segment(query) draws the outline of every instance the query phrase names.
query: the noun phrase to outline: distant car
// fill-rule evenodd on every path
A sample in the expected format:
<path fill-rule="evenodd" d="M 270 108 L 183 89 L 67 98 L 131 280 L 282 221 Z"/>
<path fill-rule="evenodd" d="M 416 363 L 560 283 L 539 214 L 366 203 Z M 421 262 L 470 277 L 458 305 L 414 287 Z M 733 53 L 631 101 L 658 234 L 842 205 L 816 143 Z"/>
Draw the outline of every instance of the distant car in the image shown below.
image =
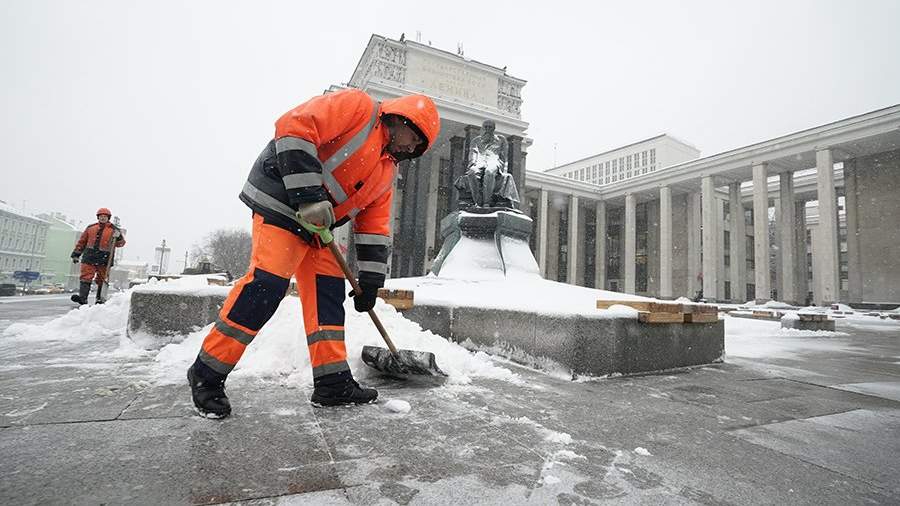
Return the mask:
<path fill-rule="evenodd" d="M 13 296 L 17 294 L 17 286 L 14 284 L 0 284 L 0 296 Z"/>

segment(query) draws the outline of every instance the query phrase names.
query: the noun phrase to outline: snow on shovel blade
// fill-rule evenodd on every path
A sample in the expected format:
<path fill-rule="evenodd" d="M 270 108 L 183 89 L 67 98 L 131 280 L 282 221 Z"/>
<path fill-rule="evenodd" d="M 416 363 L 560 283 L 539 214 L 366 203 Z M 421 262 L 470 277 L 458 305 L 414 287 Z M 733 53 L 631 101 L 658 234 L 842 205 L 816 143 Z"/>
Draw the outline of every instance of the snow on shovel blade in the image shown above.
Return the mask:
<path fill-rule="evenodd" d="M 374 346 L 364 346 L 362 352 L 362 360 L 369 366 L 385 374 L 402 377 L 408 375 L 443 376 L 448 376 L 437 366 L 434 354 L 429 352 L 401 349 L 395 354 L 388 349 Z"/>

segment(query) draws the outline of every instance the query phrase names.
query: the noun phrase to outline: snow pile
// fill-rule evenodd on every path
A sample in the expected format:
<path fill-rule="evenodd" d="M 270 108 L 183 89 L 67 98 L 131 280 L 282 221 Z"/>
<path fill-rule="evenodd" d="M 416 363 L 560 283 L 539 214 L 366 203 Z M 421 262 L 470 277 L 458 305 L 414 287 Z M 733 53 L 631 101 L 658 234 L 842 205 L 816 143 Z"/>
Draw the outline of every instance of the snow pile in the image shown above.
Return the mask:
<path fill-rule="evenodd" d="M 759 306 L 771 309 L 794 309 L 796 306 L 780 301 L 771 300 Z"/>
<path fill-rule="evenodd" d="M 105 304 L 97 305 L 84 305 L 76 308 L 62 316 L 43 324 L 14 323 L 4 330 L 2 337 L 33 341 L 66 341 L 75 342 L 97 337 L 106 338 L 124 335 L 128 317 L 128 310 L 130 298 L 130 291 L 115 294 L 107 300 Z"/>
<path fill-rule="evenodd" d="M 601 318 L 637 318 L 637 311 L 619 305 L 607 310 L 596 309 L 596 300 L 654 300 L 646 297 L 583 287 L 545 280 L 539 277 L 531 278 L 524 277 L 513 279 L 445 279 L 441 270 L 441 277 L 434 276 L 388 279 L 385 287 L 392 289 L 414 290 L 414 303 L 425 305 L 438 305 L 448 307 L 471 307 L 525 311 L 541 314 L 580 315 Z"/>
<path fill-rule="evenodd" d="M 164 345 L 158 352 L 142 349 L 126 336 L 131 290 L 113 295 L 106 304 L 81 306 L 58 318 L 40 325 L 16 323 L 3 330 L 2 338 L 35 341 L 98 342 L 106 351 L 102 355 L 136 358 L 149 356 L 153 361 L 150 371 L 153 380 L 163 384 L 179 384 L 183 382 L 185 371 L 194 360 L 211 325 L 187 335 L 182 342 Z M 294 386 L 313 384 L 300 303 L 298 297 L 285 297 L 274 315 L 247 349 L 230 377 L 239 380 L 258 378 L 273 380 Z M 404 318 L 391 306 L 378 299 L 375 309 L 398 348 L 434 352 L 439 367 L 448 375 L 447 384 L 468 385 L 473 377 L 484 377 L 519 383 L 519 377 L 509 369 L 496 365 L 490 356 L 482 352 L 473 353 L 460 346 L 430 332 L 422 330 L 419 325 Z M 361 350 L 364 345 L 386 346 L 366 313 L 355 312 L 351 298 L 345 304 L 348 360 L 355 376 L 364 378 L 379 374 L 361 361 Z M 166 284 L 164 291 L 174 289 L 183 293 L 225 288 L 208 286 L 184 278 Z"/>
<path fill-rule="evenodd" d="M 397 399 L 391 399 L 384 404 L 384 409 L 390 412 L 397 413 L 405 414 L 410 412 L 411 408 L 409 402 Z"/>
<path fill-rule="evenodd" d="M 540 279 L 539 269 L 527 242 L 523 240 L 509 237 L 501 237 L 501 246 L 504 255 L 502 261 L 498 254 L 496 243 L 492 240 L 474 239 L 467 237 L 461 237 L 449 254 L 440 270 L 440 278 L 449 279 L 476 281 L 493 280 L 498 281 L 522 278 L 527 279 Z M 502 272 L 505 263 L 506 273 Z"/>
<path fill-rule="evenodd" d="M 230 286 L 211 285 L 210 280 L 220 283 L 226 283 L 225 277 L 221 275 L 188 275 L 173 279 L 165 279 L 163 280 L 151 279 L 145 284 L 138 285 L 132 289 L 133 292 L 140 293 L 159 293 L 187 295 L 188 294 L 200 296 L 209 295 L 218 295 L 227 296 L 231 288 Z"/>
<path fill-rule="evenodd" d="M 286 297 L 270 320 L 247 348 L 239 363 L 229 377 L 235 379 L 264 378 L 292 385 L 312 385 L 312 378 L 300 304 L 298 297 Z M 517 382 L 518 376 L 508 369 L 495 365 L 487 354 L 479 352 L 474 354 L 462 347 L 430 332 L 421 329 L 419 325 L 404 318 L 391 306 L 378 299 L 375 309 L 397 348 L 434 352 L 439 367 L 448 374 L 447 383 L 468 384 L 473 376 L 485 377 Z M 356 312 L 349 298 L 345 304 L 348 360 L 355 376 L 363 378 L 378 374 L 361 361 L 361 350 L 364 345 L 386 346 L 367 314 Z M 164 346 L 156 356 L 155 375 L 158 382 L 165 383 L 180 383 L 185 370 L 195 358 L 211 325 L 199 331 L 189 334 L 183 342 Z"/>

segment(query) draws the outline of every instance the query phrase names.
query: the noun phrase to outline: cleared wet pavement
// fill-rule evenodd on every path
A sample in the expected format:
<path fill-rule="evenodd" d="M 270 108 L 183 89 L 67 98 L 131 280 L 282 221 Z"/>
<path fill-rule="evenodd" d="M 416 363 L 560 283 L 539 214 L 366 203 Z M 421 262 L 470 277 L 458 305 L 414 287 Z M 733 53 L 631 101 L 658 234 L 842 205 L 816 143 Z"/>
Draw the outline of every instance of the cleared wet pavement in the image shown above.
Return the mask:
<path fill-rule="evenodd" d="M 476 379 L 470 384 L 435 386 L 376 379 L 382 400 L 403 399 L 413 406 L 408 414 L 390 413 L 380 404 L 352 408 L 318 409 L 309 406 L 307 388 L 292 388 L 256 380 L 228 382 L 235 415 L 223 421 L 209 421 L 193 414 L 187 385 L 155 385 L 146 374 L 152 357 L 137 360 L 103 352 L 116 347 L 109 337 L 80 342 L 0 340 L 0 502 L 8 504 L 145 504 L 245 502 L 252 504 L 585 504 L 605 502 L 656 504 L 890 504 L 900 502 L 900 365 L 900 335 L 895 332 L 854 331 L 849 339 L 860 345 L 851 350 L 810 351 L 779 359 L 731 359 L 722 364 L 664 374 L 577 382 L 565 381 L 510 364 L 520 381 Z"/>

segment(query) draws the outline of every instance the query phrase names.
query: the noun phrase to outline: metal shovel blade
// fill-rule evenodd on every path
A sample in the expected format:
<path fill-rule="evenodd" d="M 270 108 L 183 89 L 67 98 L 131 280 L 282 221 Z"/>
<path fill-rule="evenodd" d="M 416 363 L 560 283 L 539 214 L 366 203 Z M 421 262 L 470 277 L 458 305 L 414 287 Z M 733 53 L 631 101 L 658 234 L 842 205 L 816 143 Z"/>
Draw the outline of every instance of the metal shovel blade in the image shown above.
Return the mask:
<path fill-rule="evenodd" d="M 362 357 L 364 363 L 377 370 L 388 375 L 401 377 L 409 375 L 440 376 L 447 376 L 436 364 L 435 355 L 429 352 L 401 349 L 395 354 L 388 349 L 374 346 L 363 346 Z"/>

